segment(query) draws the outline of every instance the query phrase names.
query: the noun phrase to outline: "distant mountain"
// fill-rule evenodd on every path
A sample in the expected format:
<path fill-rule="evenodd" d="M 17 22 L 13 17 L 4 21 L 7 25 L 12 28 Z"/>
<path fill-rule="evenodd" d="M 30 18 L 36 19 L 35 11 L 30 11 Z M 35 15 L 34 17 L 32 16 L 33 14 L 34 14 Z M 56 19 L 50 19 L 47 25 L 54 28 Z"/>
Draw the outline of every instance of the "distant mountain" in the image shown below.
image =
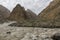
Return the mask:
<path fill-rule="evenodd" d="M 36 18 L 36 14 L 32 12 L 32 11 L 28 9 L 29 10 L 25 10 L 24 7 L 23 7 L 19 4 L 18 3 L 11 13 L 9 19 L 12 20 L 25 20 L 29 19 Z"/>
<path fill-rule="evenodd" d="M 36 19 L 37 17 L 37 15 L 29 9 L 26 10 L 27 14 L 27 17 L 30 19 Z"/>
<path fill-rule="evenodd" d="M 53 0 L 53 2 L 51 2 L 49 6 L 45 9 L 38 15 L 40 19 L 51 21 L 54 21 L 54 23 L 60 22 L 60 0 Z M 60 26 L 60 23 L 58 23 L 59 24 Z"/>
<path fill-rule="evenodd" d="M 58 12 L 59 12 L 60 6 L 60 0 L 54 0 L 54 1 L 50 3 L 51 4 L 38 15 L 42 18 L 50 19 L 53 19 Z"/>
<path fill-rule="evenodd" d="M 9 20 L 13 21 L 17 21 L 17 24 L 16 25 L 20 24 L 18 25 L 23 26 L 32 26 L 32 21 L 35 22 L 32 20 L 36 18 L 36 14 L 32 12 L 32 11 L 28 9 L 29 10 L 25 10 L 24 7 L 23 7 L 19 4 L 17 4 L 15 8 L 13 10 L 8 18 Z"/>
<path fill-rule="evenodd" d="M 5 20 L 6 22 L 6 18 L 8 18 L 10 14 L 10 11 L 6 8 L 4 6 L 0 5 L 0 23 L 4 22 Z"/>
<path fill-rule="evenodd" d="M 1 5 L 0 6 L 0 17 L 7 18 L 9 16 L 10 12 L 8 9 Z"/>
<path fill-rule="evenodd" d="M 20 20 L 27 19 L 26 12 L 23 6 L 22 8 L 20 4 L 17 4 L 16 6 L 11 13 L 9 19 L 12 20 Z"/>

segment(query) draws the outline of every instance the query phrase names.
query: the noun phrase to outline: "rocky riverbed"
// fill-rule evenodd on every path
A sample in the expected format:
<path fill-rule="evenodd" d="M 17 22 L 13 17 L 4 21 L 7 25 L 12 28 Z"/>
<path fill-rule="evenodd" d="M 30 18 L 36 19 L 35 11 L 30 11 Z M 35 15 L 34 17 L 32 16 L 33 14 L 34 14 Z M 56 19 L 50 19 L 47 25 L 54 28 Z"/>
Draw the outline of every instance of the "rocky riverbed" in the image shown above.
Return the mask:
<path fill-rule="evenodd" d="M 56 33 L 59 33 L 60 32 L 60 28 L 40 28 L 34 27 L 36 28 L 32 27 L 15 27 L 7 26 L 10 24 L 15 22 L 10 22 L 6 23 L 0 24 L 0 40 L 52 40 L 51 37 L 53 35 Z"/>

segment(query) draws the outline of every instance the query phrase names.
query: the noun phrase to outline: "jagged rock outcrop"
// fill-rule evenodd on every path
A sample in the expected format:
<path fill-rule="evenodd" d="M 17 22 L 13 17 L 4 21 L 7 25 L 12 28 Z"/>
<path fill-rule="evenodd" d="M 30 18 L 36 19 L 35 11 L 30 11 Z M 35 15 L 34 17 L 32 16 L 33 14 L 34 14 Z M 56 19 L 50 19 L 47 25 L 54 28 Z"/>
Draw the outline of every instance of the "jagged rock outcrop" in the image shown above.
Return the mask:
<path fill-rule="evenodd" d="M 2 22 L 6 20 L 6 18 L 8 18 L 10 14 L 10 11 L 6 8 L 4 6 L 0 5 L 0 22 Z"/>
<path fill-rule="evenodd" d="M 60 25 L 60 23 L 57 22 L 60 22 L 60 0 L 53 0 L 53 2 L 51 2 L 49 6 L 45 9 L 38 15 L 40 19 L 50 21 L 57 24 L 54 25 Z"/>

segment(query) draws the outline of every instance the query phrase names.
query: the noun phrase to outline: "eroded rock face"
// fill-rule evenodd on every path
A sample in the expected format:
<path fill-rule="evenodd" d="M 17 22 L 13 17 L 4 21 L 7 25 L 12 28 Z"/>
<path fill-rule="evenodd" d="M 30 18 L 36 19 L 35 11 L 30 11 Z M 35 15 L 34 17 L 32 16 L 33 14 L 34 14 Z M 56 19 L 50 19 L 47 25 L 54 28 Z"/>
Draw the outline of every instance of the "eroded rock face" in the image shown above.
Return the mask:
<path fill-rule="evenodd" d="M 9 19 L 12 20 L 22 20 L 23 19 L 24 20 L 31 19 L 36 17 L 36 14 L 31 11 L 32 10 L 27 10 L 27 11 L 23 8 L 25 7 L 23 7 L 19 4 L 18 3 L 11 13 Z"/>
<path fill-rule="evenodd" d="M 16 21 L 20 20 L 28 18 L 26 17 L 26 13 L 24 7 L 21 7 L 20 4 L 17 4 L 16 6 L 11 13 L 9 19 L 12 20 L 18 20 Z"/>
<path fill-rule="evenodd" d="M 8 9 L 1 5 L 0 6 L 0 17 L 7 18 L 9 16 L 10 12 Z"/>
<path fill-rule="evenodd" d="M 55 25 L 59 26 L 60 26 L 59 21 L 60 23 L 60 0 L 53 0 L 53 2 L 51 2 L 49 6 L 45 9 L 38 15 L 40 19 L 41 19 L 53 22 L 54 20 L 55 24 Z M 58 25 L 57 24 L 58 22 Z"/>
<path fill-rule="evenodd" d="M 54 0 L 54 1 L 50 3 L 50 5 L 39 14 L 40 17 L 48 19 L 54 19 L 57 13 L 58 15 L 60 12 L 59 13 L 60 7 L 60 0 Z"/>
<path fill-rule="evenodd" d="M 4 6 L 0 5 L 0 23 L 2 23 L 8 20 L 5 19 L 8 18 L 10 14 L 10 11 L 6 8 Z"/>
<path fill-rule="evenodd" d="M 28 8 L 26 12 L 27 12 L 28 19 L 36 19 L 37 17 L 37 15 L 29 9 Z"/>
<path fill-rule="evenodd" d="M 8 18 L 9 20 L 13 21 L 17 21 L 17 22 L 19 26 L 23 25 L 21 26 L 32 26 L 32 22 L 36 17 L 36 13 L 35 15 L 32 11 L 28 10 L 27 11 L 23 8 L 25 7 L 23 7 L 19 4 L 17 4 L 15 8 L 13 10 Z M 21 25 L 19 25 L 19 24 L 20 24 Z"/>

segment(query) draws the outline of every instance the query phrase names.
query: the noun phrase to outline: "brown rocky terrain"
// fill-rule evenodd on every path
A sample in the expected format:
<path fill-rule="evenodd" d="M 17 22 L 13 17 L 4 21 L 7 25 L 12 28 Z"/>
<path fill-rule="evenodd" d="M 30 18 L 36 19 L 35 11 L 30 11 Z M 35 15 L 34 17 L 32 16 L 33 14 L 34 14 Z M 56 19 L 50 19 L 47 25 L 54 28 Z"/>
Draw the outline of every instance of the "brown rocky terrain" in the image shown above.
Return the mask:
<path fill-rule="evenodd" d="M 49 26 L 50 27 L 51 26 L 55 26 L 53 27 L 58 26 L 60 26 L 60 13 L 59 15 L 60 11 L 59 12 L 60 8 L 60 4 L 59 6 L 60 2 L 59 0 L 53 0 L 53 2 L 51 2 L 49 6 L 41 12 L 38 16 L 38 19 L 37 20 L 35 19 L 37 16 L 37 15 L 32 12 L 31 10 L 27 9 L 27 12 L 24 8 L 24 6 L 23 8 L 20 4 L 16 4 L 18 5 L 14 8 L 9 17 L 10 20 L 16 21 L 20 22 L 18 24 L 20 23 L 21 25 L 18 26 L 24 25 L 22 26 L 26 25 L 27 26 L 46 26 L 44 27 Z M 16 25 L 15 23 L 14 25 Z"/>
<path fill-rule="evenodd" d="M 5 19 L 9 17 L 10 13 L 10 11 L 6 8 L 4 6 L 0 5 L 0 22 L 2 22 L 7 21 Z"/>
<path fill-rule="evenodd" d="M 26 13 L 24 7 L 21 7 L 20 3 L 19 5 L 18 3 L 11 13 L 9 17 L 10 21 L 11 20 L 17 21 L 20 20 L 28 18 L 26 17 Z"/>
<path fill-rule="evenodd" d="M 50 3 L 51 4 L 38 15 L 41 17 L 50 17 L 47 19 L 53 19 L 55 15 L 59 13 L 59 12 L 60 0 L 54 0 L 54 1 Z M 57 12 L 57 10 L 58 10 L 58 11 Z"/>
<path fill-rule="evenodd" d="M 49 6 L 45 9 L 38 15 L 40 19 L 47 21 L 51 21 L 54 25 L 54 22 L 56 26 L 59 26 L 60 24 L 60 0 L 53 0 L 53 2 L 51 2 Z"/>
<path fill-rule="evenodd" d="M 26 10 L 27 14 L 27 17 L 30 19 L 36 19 L 37 15 L 29 9 Z"/>
<path fill-rule="evenodd" d="M 27 10 L 23 9 L 25 8 L 23 7 L 19 4 L 17 4 L 15 8 L 13 10 L 8 18 L 9 20 L 13 21 L 17 21 L 19 23 L 15 25 L 21 24 L 19 25 L 21 26 L 22 24 L 22 26 L 26 25 L 27 26 L 32 26 L 32 22 L 36 19 L 37 15 L 30 10 L 29 9 Z M 15 23 L 14 22 L 14 24 L 15 24 Z"/>
<path fill-rule="evenodd" d="M 36 14 L 31 11 L 32 10 L 27 10 L 27 11 L 23 8 L 25 7 L 23 7 L 19 4 L 18 3 L 11 13 L 9 17 L 9 19 L 18 21 L 19 20 L 24 20 L 31 19 L 36 17 Z"/>

